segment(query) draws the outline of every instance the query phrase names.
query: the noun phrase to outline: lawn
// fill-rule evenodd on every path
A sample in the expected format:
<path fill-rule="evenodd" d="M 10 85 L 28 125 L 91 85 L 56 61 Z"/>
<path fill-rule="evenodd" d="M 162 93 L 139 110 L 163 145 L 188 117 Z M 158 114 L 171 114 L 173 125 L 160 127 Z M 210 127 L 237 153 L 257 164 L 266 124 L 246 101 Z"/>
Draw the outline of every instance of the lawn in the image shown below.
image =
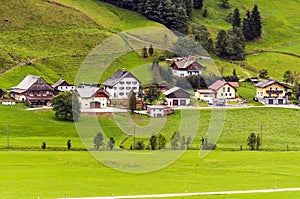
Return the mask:
<path fill-rule="evenodd" d="M 138 174 L 126 173 L 114 170 L 103 165 L 93 158 L 86 152 L 26 152 L 14 151 L 6 152 L 2 151 L 0 154 L 0 162 L 1 170 L 0 185 L 1 198 L 5 199 L 16 198 L 52 198 L 96 196 L 126 195 L 172 193 L 219 191 L 263 189 L 294 187 L 298 187 L 300 182 L 299 174 L 300 168 L 298 163 L 300 156 L 300 152 L 211 152 L 205 159 L 199 159 L 197 151 L 189 151 L 176 161 L 169 166 L 160 170 L 154 172 Z M 300 192 L 293 192 L 291 193 L 249 194 L 248 195 L 192 197 L 193 198 L 265 198 L 272 197 L 277 198 L 281 197 L 286 198 L 299 198 Z"/>

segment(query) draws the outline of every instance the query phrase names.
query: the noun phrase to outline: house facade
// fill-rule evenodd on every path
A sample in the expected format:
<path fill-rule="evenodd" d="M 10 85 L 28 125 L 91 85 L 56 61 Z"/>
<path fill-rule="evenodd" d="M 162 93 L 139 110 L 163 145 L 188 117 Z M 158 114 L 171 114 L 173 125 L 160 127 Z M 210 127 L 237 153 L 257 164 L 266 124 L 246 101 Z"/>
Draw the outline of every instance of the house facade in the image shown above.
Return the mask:
<path fill-rule="evenodd" d="M 109 103 L 109 94 L 105 91 L 99 88 L 99 87 L 86 86 L 82 86 L 78 88 L 76 88 L 76 92 L 78 93 L 78 98 L 82 109 L 88 109 L 103 108 L 107 108 L 107 107 Z"/>
<path fill-rule="evenodd" d="M 202 74 L 203 66 L 199 64 L 195 58 L 193 57 L 187 57 L 189 58 L 185 58 L 179 61 L 175 61 L 171 64 L 172 72 L 173 76 L 178 77 L 183 77 L 196 75 L 200 75 Z"/>
<path fill-rule="evenodd" d="M 52 87 L 56 90 L 60 92 L 64 92 L 68 91 L 69 92 L 75 90 L 75 85 L 71 84 L 69 84 L 66 80 L 62 79 L 59 80 L 59 81 L 52 85 Z"/>
<path fill-rule="evenodd" d="M 214 93 L 214 99 L 234 99 L 236 98 L 237 88 L 234 86 L 229 82 L 224 81 L 220 80 L 218 80 L 210 86 L 209 85 L 209 89 L 216 93 Z"/>
<path fill-rule="evenodd" d="M 267 105 L 278 105 L 287 104 L 287 100 L 286 93 L 287 93 L 286 88 L 283 84 L 276 80 L 265 80 L 261 82 L 256 84 L 256 98 L 261 102 Z"/>
<path fill-rule="evenodd" d="M 167 105 L 170 106 L 189 106 L 191 102 L 190 98 L 190 94 L 181 88 L 177 87 L 173 87 L 172 89 L 166 91 L 164 94 L 166 98 Z"/>
<path fill-rule="evenodd" d="M 102 84 L 104 87 L 105 91 L 109 93 L 110 97 L 110 99 L 117 100 L 127 100 L 130 92 L 132 89 L 136 94 L 139 92 L 140 88 L 140 81 L 131 73 L 123 69 L 118 71 L 111 77 Z"/>
<path fill-rule="evenodd" d="M 147 106 L 147 112 L 150 117 L 164 117 L 166 114 L 166 110 L 165 112 L 164 106 L 157 105 L 153 105 L 151 106 Z"/>
<path fill-rule="evenodd" d="M 55 93 L 54 92 L 54 88 L 49 84 L 41 77 L 39 76 L 27 75 L 16 87 L 12 87 L 10 91 L 10 93 L 11 97 L 20 102 L 28 102 L 31 107 L 42 106 L 49 106 L 50 104 L 50 100 L 54 97 Z"/>

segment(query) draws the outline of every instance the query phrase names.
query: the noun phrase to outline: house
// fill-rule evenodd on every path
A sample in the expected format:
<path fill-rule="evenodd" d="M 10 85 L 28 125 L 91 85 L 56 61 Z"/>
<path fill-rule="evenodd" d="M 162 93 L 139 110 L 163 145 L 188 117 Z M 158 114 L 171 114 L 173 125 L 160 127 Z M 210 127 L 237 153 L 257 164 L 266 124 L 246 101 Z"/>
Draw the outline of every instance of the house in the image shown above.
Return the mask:
<path fill-rule="evenodd" d="M 99 108 L 105 108 L 108 106 L 109 102 L 109 94 L 105 91 L 104 90 L 99 88 L 100 87 L 86 86 L 82 86 L 78 88 L 76 88 L 76 90 L 78 94 L 78 98 L 82 109 Z"/>
<path fill-rule="evenodd" d="M 236 98 L 237 88 L 235 86 L 239 85 L 237 83 L 234 87 L 230 82 L 223 81 L 221 80 L 217 80 L 216 82 L 209 86 L 209 89 L 215 92 L 214 97 L 216 99 L 234 99 Z"/>
<path fill-rule="evenodd" d="M 205 101 L 206 102 L 210 104 L 213 104 L 214 97 L 216 93 L 217 92 L 209 89 L 205 89 L 207 90 L 196 90 L 195 93 L 195 97 L 199 100 Z"/>
<path fill-rule="evenodd" d="M 62 79 L 61 79 L 54 84 L 51 86 L 56 90 L 62 92 L 71 91 L 75 90 L 75 86 L 73 84 L 69 84 L 66 80 Z"/>
<path fill-rule="evenodd" d="M 49 84 L 41 77 L 39 76 L 27 75 L 16 87 L 12 87 L 10 91 L 10 93 L 11 97 L 20 102 L 28 102 L 31 107 L 40 106 L 49 106 L 51 98 L 54 96 L 54 88 Z"/>
<path fill-rule="evenodd" d="M 147 106 L 147 112 L 150 117 L 164 117 L 166 114 L 166 110 L 165 112 L 164 106 L 158 105 L 150 105 L 152 106 Z"/>
<path fill-rule="evenodd" d="M 170 106 L 186 106 L 190 105 L 191 101 L 190 100 L 190 94 L 186 91 L 181 88 L 177 87 L 173 87 L 172 89 L 166 91 L 164 94 L 166 98 L 167 105 Z"/>
<path fill-rule="evenodd" d="M 178 61 L 174 61 L 171 65 L 172 70 L 172 74 L 176 77 L 183 77 L 197 75 L 201 75 L 204 67 L 198 63 L 196 58 L 191 56 Z"/>
<path fill-rule="evenodd" d="M 287 95 L 286 86 L 282 83 L 276 80 L 268 79 L 270 80 L 265 80 L 261 82 L 256 84 L 256 98 L 263 103 L 267 105 L 287 104 Z"/>
<path fill-rule="evenodd" d="M 0 88 L 0 99 L 2 99 L 4 95 L 4 91 Z"/>
<path fill-rule="evenodd" d="M 123 69 L 124 70 L 119 70 L 115 73 L 107 80 L 101 85 L 103 85 L 105 90 L 109 93 L 110 97 L 110 99 L 119 100 L 124 100 L 128 99 L 128 95 L 132 89 L 135 93 L 138 93 L 140 88 L 140 81 L 131 73 Z"/>

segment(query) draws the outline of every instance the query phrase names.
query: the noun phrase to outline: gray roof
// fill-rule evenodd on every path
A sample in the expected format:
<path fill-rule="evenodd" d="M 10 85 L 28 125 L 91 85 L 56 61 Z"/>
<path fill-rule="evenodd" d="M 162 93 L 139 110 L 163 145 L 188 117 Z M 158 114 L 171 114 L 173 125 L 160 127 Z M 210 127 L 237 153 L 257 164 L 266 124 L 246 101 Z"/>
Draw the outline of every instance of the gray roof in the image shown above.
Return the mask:
<path fill-rule="evenodd" d="M 26 90 L 30 88 L 37 80 L 41 79 L 41 77 L 39 76 L 27 75 L 16 87 L 12 87 L 12 89 L 17 89 Z"/>
<path fill-rule="evenodd" d="M 115 73 L 107 80 L 103 83 L 103 85 L 108 87 L 112 87 L 121 81 L 123 78 L 127 77 L 131 77 L 135 78 L 140 84 L 140 81 L 131 73 L 130 72 L 123 69 L 124 70 L 119 70 Z"/>
<path fill-rule="evenodd" d="M 55 88 L 59 86 L 65 82 L 67 83 L 65 84 L 71 85 L 69 86 L 74 86 L 70 84 L 69 83 L 67 81 L 62 78 L 63 79 L 58 80 L 55 84 L 52 85 L 53 88 Z"/>
<path fill-rule="evenodd" d="M 284 85 L 277 80 L 274 80 L 268 79 L 270 80 L 263 80 L 263 81 L 256 84 L 255 86 L 257 87 L 264 88 L 270 85 L 277 83 L 282 85 Z"/>
<path fill-rule="evenodd" d="M 183 60 L 181 61 L 175 62 L 175 64 L 176 64 L 178 68 L 184 69 L 187 68 L 187 67 L 197 61 L 195 60 Z"/>
<path fill-rule="evenodd" d="M 164 95 L 168 95 L 176 91 L 182 89 L 178 87 L 174 87 L 170 89 L 165 92 L 164 91 Z"/>
<path fill-rule="evenodd" d="M 94 87 L 87 86 L 80 88 L 76 88 L 77 91 L 80 96 L 80 97 L 85 98 L 89 98 L 93 96 L 100 88 Z"/>

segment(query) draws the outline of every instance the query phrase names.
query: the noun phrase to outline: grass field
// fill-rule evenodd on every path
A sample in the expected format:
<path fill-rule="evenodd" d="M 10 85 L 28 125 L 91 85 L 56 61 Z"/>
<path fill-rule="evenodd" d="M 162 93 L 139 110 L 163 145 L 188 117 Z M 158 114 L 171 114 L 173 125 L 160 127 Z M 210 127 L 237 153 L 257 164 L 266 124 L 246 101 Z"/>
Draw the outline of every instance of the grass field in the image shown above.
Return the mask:
<path fill-rule="evenodd" d="M 258 189 L 266 189 L 292 187 L 298 187 L 300 180 L 299 176 L 300 170 L 298 162 L 300 156 L 300 152 L 213 152 L 203 159 L 198 159 L 198 151 L 190 151 L 186 153 L 178 160 L 166 168 L 151 173 L 133 174 L 120 172 L 104 166 L 96 160 L 87 152 L 21 152 L 15 151 L 5 152 L 1 151 L 0 156 L 1 175 L 0 182 L 1 198 L 5 199 L 16 198 L 36 198 L 39 196 L 43 198 L 73 197 L 96 196 L 126 195 L 168 193 L 200 192 L 213 191 L 245 190 Z M 299 192 L 292 193 L 285 193 L 255 194 L 231 196 L 223 196 L 193 197 L 194 198 L 253 198 L 254 196 L 258 198 L 278 197 L 289 198 L 299 198 Z"/>
<path fill-rule="evenodd" d="M 275 150 L 284 151 L 289 145 L 289 150 L 300 150 L 298 139 L 300 133 L 297 125 L 300 112 L 295 109 L 273 108 L 262 107 L 260 108 L 232 109 L 228 109 L 222 114 L 226 114 L 225 120 L 221 135 L 217 144 L 217 150 L 239 150 L 241 144 L 246 150 L 246 141 L 248 136 L 251 132 L 260 133 L 260 128 L 262 124 L 263 142 L 263 150 Z M 54 119 L 54 114 L 51 110 L 37 111 L 26 111 L 24 105 L 20 105 L 13 107 L 8 107 L 0 106 L 0 148 L 6 148 L 7 130 L 7 126 L 9 123 L 10 139 L 10 143 L 12 148 L 38 149 L 44 140 L 49 147 L 61 147 L 65 148 L 67 140 L 71 138 L 74 148 L 83 148 L 83 144 L 79 138 L 75 127 L 72 122 L 68 122 L 58 121 Z M 212 118 L 213 111 L 209 110 L 190 110 L 186 111 L 184 116 L 177 110 L 174 115 L 169 116 L 160 131 L 166 134 L 169 140 L 172 133 L 180 128 L 184 128 L 191 129 L 191 127 L 180 127 L 179 123 L 182 117 L 184 121 L 191 121 L 194 119 L 189 117 L 195 117 L 199 113 L 199 127 L 197 131 L 195 139 L 192 145 L 192 149 L 199 149 L 202 137 L 206 136 L 211 121 L 218 118 Z M 120 143 L 126 136 L 122 130 L 116 125 L 116 121 L 111 117 L 98 118 L 101 127 L 107 137 L 114 136 L 117 142 L 115 146 L 119 146 Z M 145 144 L 148 144 L 148 138 L 152 133 L 148 130 L 149 136 L 145 136 L 142 132 L 145 126 L 149 121 L 146 116 L 134 117 L 134 121 L 138 124 L 137 129 L 142 135 L 141 139 L 147 141 Z M 133 134 L 133 123 L 127 123 L 127 116 L 120 115 L 116 118 L 120 124 L 125 124 L 121 127 L 129 133 Z M 132 142 L 132 137 L 124 144 L 127 148 Z M 89 119 L 86 117 L 82 117 L 81 122 L 85 123 Z M 91 141 L 90 146 L 92 143 L 92 139 L 96 132 L 89 132 L 91 136 Z M 186 132 L 185 135 L 193 135 L 195 132 Z"/>

